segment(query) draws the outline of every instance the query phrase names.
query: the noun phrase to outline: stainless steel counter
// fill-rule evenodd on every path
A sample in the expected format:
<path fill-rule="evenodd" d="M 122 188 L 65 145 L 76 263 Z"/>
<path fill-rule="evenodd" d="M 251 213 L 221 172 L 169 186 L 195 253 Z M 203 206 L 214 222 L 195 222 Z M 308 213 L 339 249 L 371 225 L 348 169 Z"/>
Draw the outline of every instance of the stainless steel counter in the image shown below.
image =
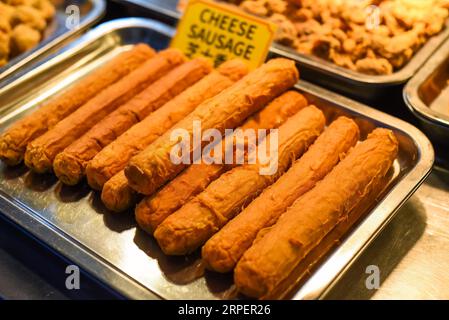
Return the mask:
<path fill-rule="evenodd" d="M 392 221 L 352 267 L 328 296 L 332 299 L 449 299 L 449 172 L 441 170 L 434 169 L 426 181 L 397 214 Z M 380 271 L 381 284 L 378 290 L 367 290 L 365 283 L 368 275 L 365 271 L 368 265 L 375 265 L 379 267 Z"/>

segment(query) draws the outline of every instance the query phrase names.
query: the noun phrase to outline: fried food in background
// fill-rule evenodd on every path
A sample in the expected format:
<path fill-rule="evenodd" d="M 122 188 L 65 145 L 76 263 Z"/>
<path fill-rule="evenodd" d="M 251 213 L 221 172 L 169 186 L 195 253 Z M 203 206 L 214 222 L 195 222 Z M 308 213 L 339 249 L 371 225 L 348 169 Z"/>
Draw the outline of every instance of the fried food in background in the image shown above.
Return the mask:
<path fill-rule="evenodd" d="M 220 272 L 230 272 L 246 250 L 250 247 L 260 230 L 274 224 L 282 213 L 297 199 L 315 186 L 317 182 L 330 172 L 333 168 L 356 143 L 359 139 L 359 128 L 355 122 L 345 117 L 340 117 L 331 124 L 318 138 L 305 154 L 293 164 L 291 168 L 271 186 L 263 191 L 261 195 L 210 239 L 202 248 L 202 257 L 209 269 Z"/>
<path fill-rule="evenodd" d="M 273 183 L 287 170 L 293 160 L 302 155 L 324 129 L 325 123 L 325 117 L 321 110 L 313 106 L 308 106 L 287 120 L 279 129 L 278 151 L 275 156 L 278 158 L 277 171 L 270 175 L 260 175 L 260 170 L 263 166 L 260 162 L 238 166 L 225 173 L 212 183 L 200 194 L 177 211 L 165 219 L 154 232 L 154 236 L 164 253 L 170 255 L 182 255 L 190 253 L 197 249 L 226 224 L 266 188 Z"/>
<path fill-rule="evenodd" d="M 228 169 L 226 165 L 216 164 L 193 164 L 152 196 L 144 198 L 137 206 L 135 212 L 136 219 L 140 227 L 151 235 L 159 225 L 163 221 L 195 196 L 202 192 L 211 182 L 215 180 Z M 246 120 L 244 124 L 240 127 L 241 130 L 252 129 L 263 129 L 268 130 L 273 128 L 277 128 L 285 122 L 288 118 L 307 106 L 308 102 L 303 95 L 295 91 L 288 91 L 275 99 L 260 111 Z"/>
<path fill-rule="evenodd" d="M 32 7 L 23 5 L 16 6 L 16 8 L 12 16 L 10 21 L 13 26 L 19 25 L 21 24 L 26 25 L 38 31 L 42 32 L 46 28 L 47 24 L 43 16 L 40 11 Z"/>
<path fill-rule="evenodd" d="M 0 3 L 0 67 L 8 63 L 9 60 L 33 48 L 42 40 L 43 34 L 49 23 L 55 15 L 55 8 L 53 4 L 50 0 L 5 0 Z"/>
<path fill-rule="evenodd" d="M 35 111 L 15 123 L 4 132 L 0 137 L 0 159 L 9 165 L 18 165 L 23 159 L 27 144 L 54 127 L 57 123 L 72 113 L 81 106 L 100 92 L 134 70 L 155 55 L 155 51 L 145 44 L 137 44 L 131 49 L 119 54 L 104 65 L 81 79 L 70 87 L 64 92 L 46 102 Z"/>
<path fill-rule="evenodd" d="M 8 32 L 4 32 L 2 31 L 6 29 L 4 28 L 9 28 L 9 24 L 3 24 L 4 20 L 0 17 L 0 67 L 7 64 L 10 51 L 10 35 Z"/>
<path fill-rule="evenodd" d="M 56 156 L 72 143 L 78 139 L 92 127 L 126 102 L 142 91 L 170 70 L 184 61 L 185 57 L 182 53 L 176 50 L 172 49 L 173 51 L 178 52 L 178 55 L 167 54 L 162 52 L 151 58 L 121 79 L 102 91 L 56 125 L 56 126 L 28 144 L 25 155 L 25 164 L 34 171 L 40 173 L 48 172 L 52 169 L 53 163 Z"/>
<path fill-rule="evenodd" d="M 56 175 L 63 183 L 70 185 L 75 185 L 84 177 L 87 164 L 92 159 L 106 146 L 135 124 L 141 121 L 152 112 L 160 107 L 180 93 L 188 88 L 212 71 L 212 64 L 207 60 L 200 57 L 177 66 L 120 107 L 98 123 L 79 139 L 74 142 L 62 152 L 56 156 L 53 167 Z M 175 49 L 169 49 L 159 54 L 160 56 L 168 55 L 166 58 L 169 63 L 168 68 L 178 65 L 184 58 L 181 52 Z M 148 69 L 148 74 L 152 71 Z"/>
<path fill-rule="evenodd" d="M 334 63 L 339 66 L 363 73 L 375 75 L 389 74 L 403 67 L 420 47 L 431 37 L 442 31 L 449 14 L 449 2 L 445 0 L 428 0 L 424 1 L 408 0 L 247 0 L 239 2 L 239 7 L 249 13 L 266 18 L 279 26 L 279 31 L 274 41 L 290 47 L 303 54 L 309 54 L 321 57 Z"/>
<path fill-rule="evenodd" d="M 226 128 L 235 128 L 249 116 L 259 110 L 271 100 L 293 86 L 299 80 L 299 74 L 293 61 L 286 59 L 278 58 L 269 61 L 214 97 L 203 103 L 173 128 L 140 153 L 131 159 L 128 165 L 125 169 L 125 173 L 131 187 L 138 192 L 147 195 L 152 194 L 165 183 L 172 179 L 185 168 L 187 164 L 174 164 L 170 158 L 170 152 L 177 142 L 171 140 L 171 130 L 182 129 L 187 131 L 191 138 L 193 134 L 194 121 L 201 121 L 202 131 L 211 128 L 215 128 L 223 134 Z"/>
<path fill-rule="evenodd" d="M 171 181 L 153 195 L 144 198 L 140 201 L 135 210 L 135 217 L 140 228 L 150 234 L 153 234 L 157 227 L 168 217 L 179 209 L 185 204 L 191 200 L 197 195 L 206 189 L 209 184 L 221 176 L 226 170 L 225 166 L 218 164 L 192 164 Z"/>
<path fill-rule="evenodd" d="M 234 273 L 234 281 L 239 291 L 251 297 L 263 298 L 276 288 L 279 284 L 293 272 L 295 268 L 324 238 L 340 221 L 347 219 L 347 215 L 355 208 L 379 181 L 385 177 L 392 166 L 398 151 L 398 142 L 392 131 L 385 129 L 375 129 L 366 140 L 354 147 L 342 161 L 322 180 L 310 191 L 301 197 L 282 215 L 274 226 L 260 231 L 256 240 L 237 264 Z"/>
<path fill-rule="evenodd" d="M 24 52 L 31 49 L 38 44 L 40 40 L 40 36 L 39 32 L 28 25 L 20 24 L 15 27 L 12 31 L 11 38 L 11 48 L 12 52 L 19 53 Z"/>

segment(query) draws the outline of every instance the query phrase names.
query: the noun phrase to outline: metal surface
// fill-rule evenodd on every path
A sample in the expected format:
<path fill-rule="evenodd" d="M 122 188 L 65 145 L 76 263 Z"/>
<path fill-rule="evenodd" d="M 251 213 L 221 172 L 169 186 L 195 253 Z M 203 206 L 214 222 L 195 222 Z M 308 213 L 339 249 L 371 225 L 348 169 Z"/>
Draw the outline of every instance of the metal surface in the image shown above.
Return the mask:
<path fill-rule="evenodd" d="M 445 167 L 449 168 L 448 152 L 443 150 L 448 150 L 449 144 L 449 89 L 448 85 L 449 77 L 449 39 L 440 48 L 432 57 L 409 82 L 404 89 L 403 94 L 406 105 L 419 120 L 423 129 L 433 142 L 438 146 L 437 151 L 437 155 L 439 159 Z"/>
<path fill-rule="evenodd" d="M 14 74 L 33 63 L 37 60 L 71 39 L 80 34 L 102 18 L 105 12 L 106 5 L 104 0 L 60 0 L 55 3 L 56 9 L 55 16 L 45 31 L 43 40 L 34 48 L 12 59 L 4 66 L 0 68 L 0 88 L 6 83 L 10 81 Z M 66 9 L 69 5 L 78 5 L 80 12 L 80 16 L 79 25 L 75 28 L 68 28 L 66 25 L 67 16 Z"/>
<path fill-rule="evenodd" d="M 357 261 L 327 296 L 332 299 L 449 299 L 449 290 L 447 285 L 449 281 L 449 253 L 447 249 L 449 245 L 449 171 L 434 169 L 425 182 L 401 209 L 381 234 L 360 257 Z M 378 266 L 380 271 L 380 289 L 368 290 L 365 283 L 368 275 L 365 268 L 370 265 Z"/>
<path fill-rule="evenodd" d="M 449 299 L 449 291 L 447 287 L 449 280 L 449 253 L 447 249 L 449 242 L 449 173 L 435 168 L 415 194 L 408 200 L 382 232 L 363 253 L 325 298 L 334 299 Z M 23 299 L 49 299 L 53 298 L 88 299 L 114 299 L 107 290 L 103 290 L 88 282 L 85 276 L 81 278 L 81 290 L 65 290 L 65 267 L 72 262 L 63 263 L 44 247 L 40 248 L 34 241 L 0 219 L 0 299 L 18 298 Z M 380 288 L 369 290 L 365 284 L 367 278 L 366 267 L 374 264 L 380 268 Z"/>
<path fill-rule="evenodd" d="M 182 15 L 177 9 L 178 0 L 120 0 L 113 0 L 114 2 L 126 5 L 131 5 L 136 7 L 143 8 L 154 13 L 158 15 L 162 15 L 174 20 L 178 20 Z"/>
<path fill-rule="evenodd" d="M 23 167 L 10 169 L 3 166 L 0 170 L 0 210 L 16 223 L 124 295 L 131 298 L 204 299 L 236 298 L 231 275 L 219 275 L 205 271 L 197 253 L 187 257 L 168 257 L 163 254 L 153 239 L 136 228 L 132 213 L 121 215 L 110 214 L 101 203 L 99 194 L 91 191 L 85 184 L 72 187 L 62 186 L 53 175 L 39 176 L 29 172 Z M 295 298 L 322 298 L 363 250 L 385 226 L 399 208 L 421 183 L 430 171 L 433 163 L 433 150 L 427 138 L 414 127 L 400 120 L 302 81 L 295 87 L 306 94 L 309 100 L 323 110 L 329 119 L 339 115 L 349 115 L 357 121 L 364 136 L 378 125 L 393 129 L 400 143 L 400 151 L 387 187 L 378 199 L 377 205 L 365 213 L 365 217 L 311 276 L 297 294 Z M 122 19 L 103 24 L 80 39 L 60 56 L 35 69 L 15 85 L 0 93 L 0 101 L 14 91 L 15 99 L 9 98 L 8 105 L 0 111 L 0 127 L 4 128 L 48 97 L 65 88 L 87 72 L 97 67 L 133 43 L 146 42 L 159 50 L 167 45 L 173 30 L 165 25 L 145 19 Z"/>
<path fill-rule="evenodd" d="M 4 216 L 0 214 L 0 299 L 38 300 L 69 299 L 118 299 L 122 298 L 109 288 L 81 270 L 80 279 L 80 288 L 76 290 L 69 290 L 66 286 L 66 280 L 67 276 L 66 269 L 72 263 L 57 253 L 53 252 L 46 245 L 41 243 L 15 225 Z"/>
<path fill-rule="evenodd" d="M 413 56 L 407 64 L 397 71 L 389 75 L 369 75 L 350 70 L 346 68 L 340 67 L 329 61 L 310 55 L 301 54 L 288 47 L 275 43 L 271 47 L 269 57 L 281 56 L 294 60 L 301 66 L 302 74 L 302 78 L 317 84 L 345 94 L 352 97 L 370 102 L 377 101 L 382 97 L 388 96 L 391 92 L 408 81 L 430 57 L 445 40 L 449 38 L 449 19 L 445 28 L 442 32 L 428 40 Z M 114 0 L 125 5 L 130 4 L 134 6 L 138 6 L 154 13 L 174 19 L 180 19 L 181 13 L 176 9 L 178 1 L 174 0 L 165 1 L 163 0 Z"/>

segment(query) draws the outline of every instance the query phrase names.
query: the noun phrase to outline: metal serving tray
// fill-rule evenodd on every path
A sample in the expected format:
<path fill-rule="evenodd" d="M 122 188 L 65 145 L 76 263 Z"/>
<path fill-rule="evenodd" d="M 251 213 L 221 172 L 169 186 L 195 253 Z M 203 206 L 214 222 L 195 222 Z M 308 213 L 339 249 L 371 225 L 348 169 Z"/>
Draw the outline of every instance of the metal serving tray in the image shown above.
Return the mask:
<path fill-rule="evenodd" d="M 449 39 L 437 51 L 420 70 L 408 83 L 404 89 L 403 93 L 406 104 L 411 111 L 419 119 L 423 129 L 436 146 L 438 162 L 444 166 L 449 168 L 449 155 L 448 151 L 449 143 L 449 88 L 448 84 L 449 78 Z"/>
<path fill-rule="evenodd" d="M 27 171 L 26 167 L 7 168 L 0 163 L 0 211 L 7 217 L 48 245 L 120 293 L 130 298 L 195 299 L 215 299 L 238 298 L 232 284 L 232 275 L 221 275 L 204 271 L 198 253 L 183 257 L 168 257 L 163 254 L 154 240 L 136 227 L 132 212 L 123 215 L 111 214 L 103 207 L 98 193 L 92 191 L 84 184 L 72 187 L 62 186 L 52 174 L 40 176 Z M 400 142 L 400 152 L 384 190 L 374 203 L 363 212 L 363 217 L 347 232 L 349 225 L 337 228 L 327 239 L 334 243 L 337 238 L 341 239 L 338 247 L 325 257 L 318 255 L 309 261 L 320 268 L 300 267 L 312 274 L 294 288 L 278 294 L 275 298 L 324 298 L 326 293 L 338 280 L 357 257 L 391 219 L 399 208 L 413 193 L 429 173 L 433 163 L 433 149 L 426 137 L 416 128 L 400 120 L 300 80 L 295 88 L 306 95 L 310 101 L 322 109 L 329 119 L 341 115 L 347 115 L 357 120 L 363 136 L 379 125 L 394 130 Z M 0 130 L 4 129 L 48 97 L 65 88 L 87 72 L 95 68 L 134 43 L 145 42 L 158 49 L 164 48 L 169 42 L 174 30 L 158 22 L 146 19 L 129 18 L 112 21 L 101 25 L 80 38 L 62 54 L 31 71 L 22 79 L 0 94 L 0 101 L 11 94 L 6 106 L 0 108 Z"/>
<path fill-rule="evenodd" d="M 288 47 L 275 43 L 270 48 L 269 58 L 277 56 L 286 57 L 296 61 L 301 68 L 302 78 L 357 99 L 361 99 L 371 103 L 375 103 L 399 89 L 408 81 L 429 58 L 444 41 L 449 38 L 449 20 L 447 20 L 445 29 L 439 34 L 429 39 L 422 48 L 419 49 L 404 67 L 390 75 L 368 75 L 337 66 L 333 63 L 317 57 L 310 55 L 301 54 Z M 149 12 L 154 14 L 156 18 L 163 18 L 167 17 L 174 21 L 180 18 L 182 14 L 177 9 L 178 0 L 114 0 L 115 2 L 120 3 L 126 6 L 144 8 Z"/>
<path fill-rule="evenodd" d="M 0 86 L 9 78 L 17 72 L 28 66 L 35 61 L 64 43 L 72 39 L 83 32 L 95 23 L 101 19 L 105 12 L 105 0 L 54 0 L 56 10 L 54 18 L 45 31 L 43 40 L 34 48 L 12 59 L 4 66 L 0 68 Z M 66 16 L 66 8 L 70 5 L 75 5 L 79 7 L 80 11 L 80 19 L 78 27 L 69 29 L 66 25 L 67 14 Z"/>
<path fill-rule="evenodd" d="M 177 7 L 179 0 L 111 0 L 114 2 L 128 6 L 129 5 L 136 8 L 144 8 L 148 12 L 155 13 L 157 18 L 166 17 L 172 21 L 170 22 L 176 22 L 180 18 L 182 14 L 177 10 Z"/>

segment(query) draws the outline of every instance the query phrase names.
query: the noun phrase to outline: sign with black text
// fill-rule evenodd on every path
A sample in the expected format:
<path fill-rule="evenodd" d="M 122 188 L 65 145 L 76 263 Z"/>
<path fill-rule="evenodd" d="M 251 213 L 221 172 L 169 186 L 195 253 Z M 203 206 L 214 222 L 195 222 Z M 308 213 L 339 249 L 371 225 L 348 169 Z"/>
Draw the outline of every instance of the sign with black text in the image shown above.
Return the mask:
<path fill-rule="evenodd" d="M 219 65 L 223 62 L 235 58 L 239 58 L 246 62 L 250 69 L 254 69 L 264 63 L 276 31 L 276 25 L 264 20 L 245 13 L 230 5 L 217 3 L 207 0 L 190 0 L 180 21 L 178 27 L 176 34 L 172 41 L 171 46 L 180 49 L 190 58 L 201 57 L 205 57 L 213 61 L 215 66 Z"/>

